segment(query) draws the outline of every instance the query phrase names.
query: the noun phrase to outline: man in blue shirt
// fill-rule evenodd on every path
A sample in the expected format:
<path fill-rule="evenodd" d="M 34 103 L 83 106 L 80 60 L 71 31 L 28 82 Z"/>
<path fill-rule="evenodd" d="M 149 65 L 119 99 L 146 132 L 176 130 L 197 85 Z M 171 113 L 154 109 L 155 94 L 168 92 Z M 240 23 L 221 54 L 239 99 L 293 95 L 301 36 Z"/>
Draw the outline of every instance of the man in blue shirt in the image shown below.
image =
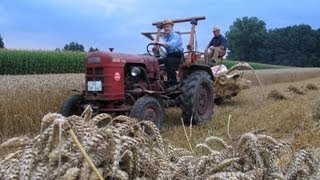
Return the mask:
<path fill-rule="evenodd" d="M 170 20 L 164 20 L 162 23 L 163 28 L 164 32 L 164 41 L 166 42 L 152 42 L 156 45 L 161 45 L 165 47 L 167 52 L 167 56 L 164 61 L 165 66 L 168 77 L 168 83 L 169 87 L 166 91 L 173 91 L 177 89 L 178 88 L 176 75 L 176 70 L 178 70 L 180 63 L 180 62 L 182 55 L 182 49 L 183 51 L 182 45 L 182 41 L 181 37 L 178 33 L 174 32 L 173 31 L 173 22 Z"/>
<path fill-rule="evenodd" d="M 208 53 L 209 63 L 209 65 L 213 66 L 213 65 L 218 59 L 218 57 L 223 57 L 225 54 L 227 47 L 227 41 L 225 37 L 224 36 L 220 34 L 220 29 L 218 26 L 214 26 L 213 30 L 214 36 L 212 39 L 209 43 L 205 51 Z"/>

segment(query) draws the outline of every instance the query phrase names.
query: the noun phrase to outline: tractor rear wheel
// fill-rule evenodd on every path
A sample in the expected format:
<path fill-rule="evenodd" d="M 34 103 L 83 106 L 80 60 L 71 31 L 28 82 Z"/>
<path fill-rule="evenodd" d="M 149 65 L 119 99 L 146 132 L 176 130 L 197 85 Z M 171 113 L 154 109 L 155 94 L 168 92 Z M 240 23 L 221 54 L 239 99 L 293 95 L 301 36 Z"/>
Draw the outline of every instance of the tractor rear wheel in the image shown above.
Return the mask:
<path fill-rule="evenodd" d="M 82 104 L 84 99 L 83 96 L 79 95 L 72 95 L 68 97 L 64 100 L 64 101 L 60 107 L 59 112 L 59 113 L 66 117 L 73 115 L 77 115 L 80 116 L 82 112 L 81 105 Z"/>
<path fill-rule="evenodd" d="M 192 117 L 192 122 L 193 124 L 209 122 L 212 118 L 214 107 L 214 95 L 213 82 L 210 77 L 208 73 L 204 71 L 195 71 L 185 79 L 184 78 L 183 84 L 181 89 L 182 93 L 180 97 L 181 102 L 181 106 L 183 119 L 185 123 L 189 124 Z"/>
<path fill-rule="evenodd" d="M 164 111 L 161 105 L 157 99 L 153 97 L 149 96 L 143 96 L 136 101 L 132 107 L 131 111 L 129 116 L 135 118 L 139 120 L 148 120 L 153 122 L 158 128 L 159 129 L 161 129 L 162 124 L 164 120 Z"/>

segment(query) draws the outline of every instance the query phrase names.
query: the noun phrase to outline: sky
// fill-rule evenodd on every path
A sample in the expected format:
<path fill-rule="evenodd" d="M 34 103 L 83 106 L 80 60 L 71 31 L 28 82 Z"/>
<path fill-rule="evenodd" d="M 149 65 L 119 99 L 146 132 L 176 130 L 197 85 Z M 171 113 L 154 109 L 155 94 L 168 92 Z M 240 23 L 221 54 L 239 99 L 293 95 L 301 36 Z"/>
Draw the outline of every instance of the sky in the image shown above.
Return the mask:
<path fill-rule="evenodd" d="M 320 0 L 306 0 L 302 1 L 284 0 L 221 0 L 217 1 L 211 0 L 161 0 L 157 1 L 151 0 L 0 0 L 0 33 L 3 39 L 6 48 L 23 49 L 34 49 L 53 50 L 57 48 L 63 49 L 64 45 L 73 41 L 84 45 L 86 51 L 90 46 L 105 51 L 112 46 L 117 52 L 132 53 L 145 53 L 147 44 L 151 41 L 141 35 L 141 32 L 152 31 L 156 30 L 151 22 L 160 21 L 166 19 L 173 19 L 197 16 L 206 16 L 205 20 L 199 21 L 196 30 L 198 50 L 202 51 L 212 38 L 212 27 L 217 24 L 221 29 L 223 35 L 229 28 L 236 19 L 246 16 L 250 17 L 254 16 L 265 22 L 267 29 L 279 28 L 299 24 L 308 24 L 314 29 L 320 28 L 320 14 L 319 10 L 320 4 Z M 183 23 L 174 25 L 174 31 L 189 31 L 191 27 L 189 23 Z M 183 35 L 184 49 L 188 42 L 189 36 Z"/>

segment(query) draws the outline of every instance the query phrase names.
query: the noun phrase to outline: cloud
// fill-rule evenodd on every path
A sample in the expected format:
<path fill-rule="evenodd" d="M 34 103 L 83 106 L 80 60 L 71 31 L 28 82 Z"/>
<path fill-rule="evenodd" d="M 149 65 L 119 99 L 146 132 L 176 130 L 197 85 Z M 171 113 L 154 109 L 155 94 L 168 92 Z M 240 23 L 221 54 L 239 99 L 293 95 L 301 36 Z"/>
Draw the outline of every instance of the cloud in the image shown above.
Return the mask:
<path fill-rule="evenodd" d="M 129 13 L 134 11 L 135 9 L 136 11 L 135 4 L 137 3 L 136 0 L 95 0 L 97 4 L 101 5 L 101 7 L 105 9 L 105 13 L 108 15 L 115 13 Z"/>
<path fill-rule="evenodd" d="M 52 50 L 56 48 L 61 48 L 64 44 L 57 46 L 61 40 L 61 39 L 54 34 L 46 32 L 41 33 L 25 32 L 18 30 L 13 30 L 11 31 L 6 33 L 6 35 L 4 39 L 5 46 L 8 48 L 29 49 L 50 49 Z M 19 38 L 16 38 L 17 35 L 19 35 Z"/>
<path fill-rule="evenodd" d="M 111 17 L 116 14 L 118 15 L 131 13 L 136 11 L 138 0 L 67 0 L 43 1 L 37 0 L 32 1 L 37 4 L 41 3 L 45 5 L 50 4 L 56 8 L 62 10 L 67 10 L 76 12 L 86 16 L 93 17 L 101 18 L 104 17 Z"/>

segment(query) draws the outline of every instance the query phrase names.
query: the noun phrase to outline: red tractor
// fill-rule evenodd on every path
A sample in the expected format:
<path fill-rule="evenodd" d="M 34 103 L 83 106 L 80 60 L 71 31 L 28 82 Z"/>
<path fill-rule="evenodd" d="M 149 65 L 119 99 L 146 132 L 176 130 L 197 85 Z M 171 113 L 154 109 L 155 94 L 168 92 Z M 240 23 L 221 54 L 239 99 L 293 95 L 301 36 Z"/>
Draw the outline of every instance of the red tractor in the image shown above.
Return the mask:
<path fill-rule="evenodd" d="M 59 111 L 62 115 L 68 116 L 81 113 L 89 104 L 96 113 L 109 113 L 117 115 L 124 114 L 142 120 L 148 120 L 152 121 L 160 128 L 164 120 L 164 108 L 173 107 L 180 107 L 182 111 L 183 122 L 190 123 L 191 118 L 193 124 L 206 122 L 211 120 L 214 112 L 214 77 L 211 69 L 206 61 L 202 64 L 198 63 L 199 53 L 194 50 L 194 46 L 195 28 L 199 20 L 204 20 L 206 17 L 193 17 L 191 18 L 179 19 L 173 20 L 174 23 L 191 22 L 190 40 L 187 46 L 188 51 L 184 52 L 182 57 L 178 75 L 180 89 L 173 92 L 165 91 L 168 87 L 165 69 L 163 65 L 159 63 L 162 56 L 153 51 L 148 50 L 151 44 L 147 46 L 148 55 L 134 55 L 112 52 L 103 52 L 101 51 L 89 53 L 85 59 L 85 80 L 86 88 L 83 92 L 76 95 L 69 96 L 62 104 Z M 152 24 L 157 27 L 156 39 L 158 42 L 161 35 L 162 26 L 162 22 L 156 22 Z"/>

